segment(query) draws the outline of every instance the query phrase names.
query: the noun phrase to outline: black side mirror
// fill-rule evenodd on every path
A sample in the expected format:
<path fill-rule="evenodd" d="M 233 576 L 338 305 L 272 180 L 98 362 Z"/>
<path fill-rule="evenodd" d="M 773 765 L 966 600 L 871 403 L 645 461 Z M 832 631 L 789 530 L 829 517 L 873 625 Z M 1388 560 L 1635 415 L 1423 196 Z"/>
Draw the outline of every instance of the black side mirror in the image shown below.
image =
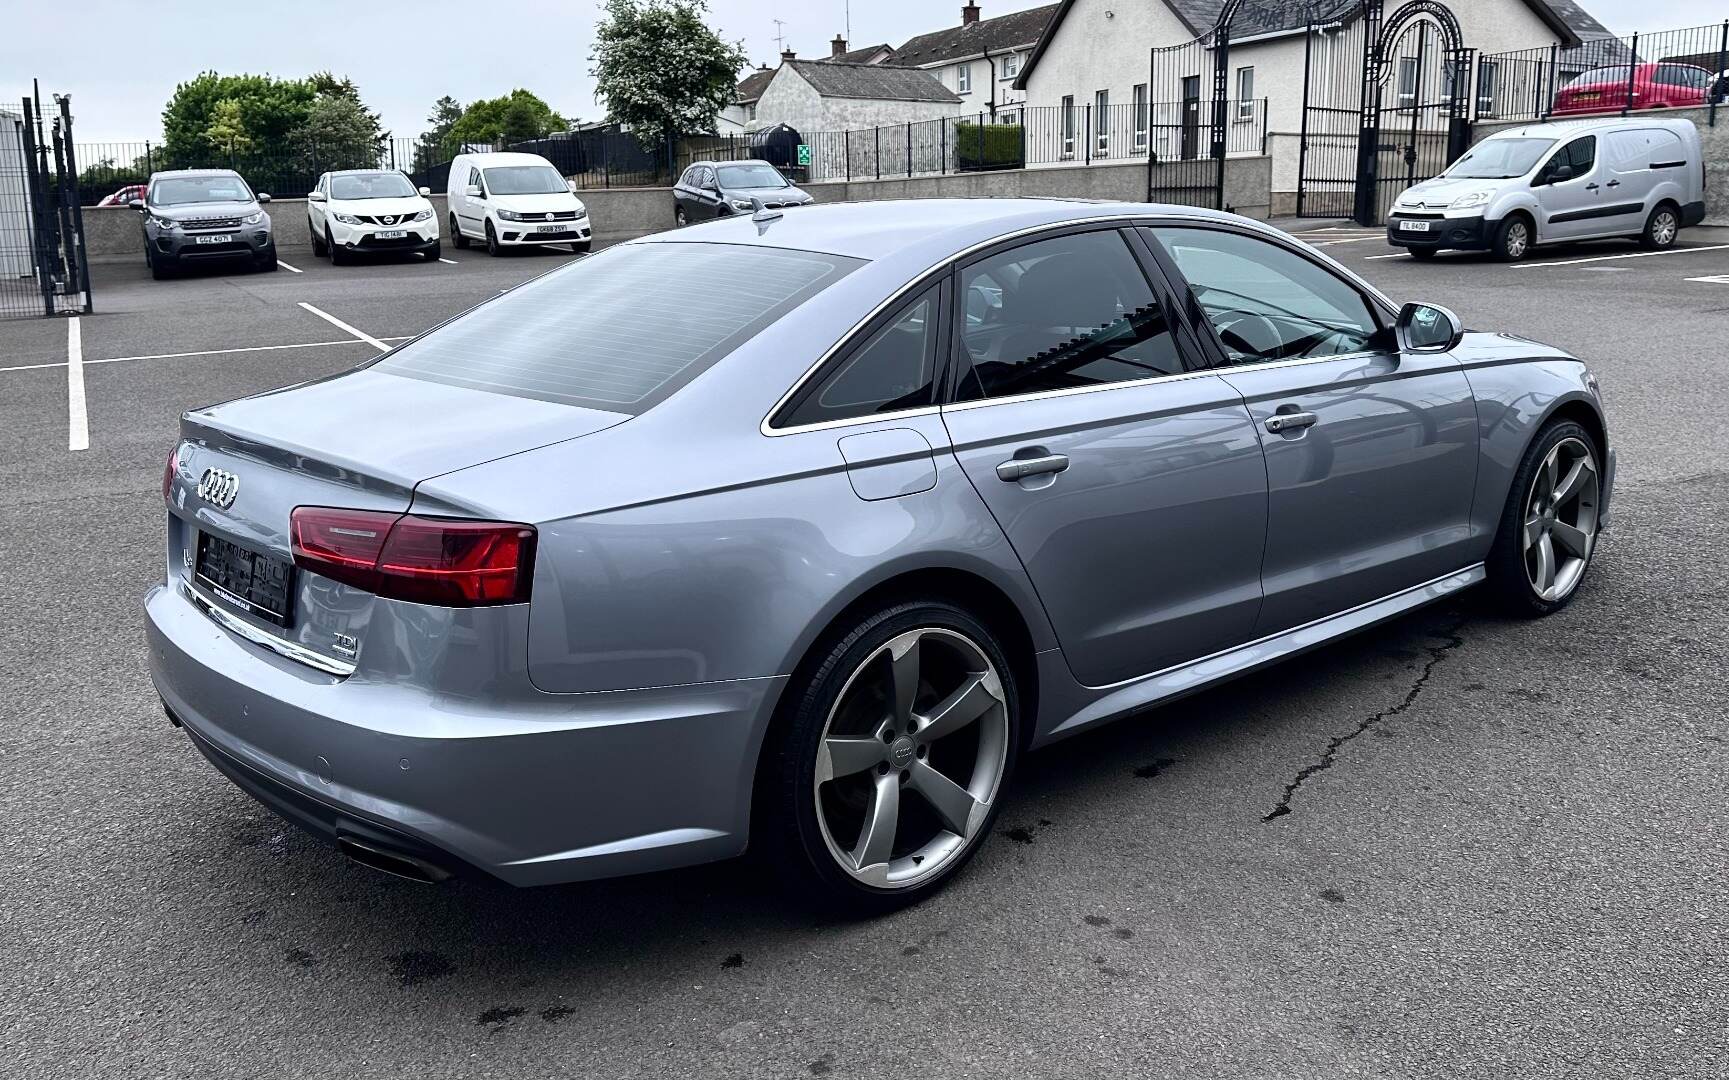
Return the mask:
<path fill-rule="evenodd" d="M 140 199 L 130 199 L 126 205 L 130 208 L 141 213 L 145 211 L 145 203 Z"/>
<path fill-rule="evenodd" d="M 1445 352 L 1457 347 L 1463 336 L 1462 324 L 1456 315 L 1448 309 L 1437 305 L 1412 302 L 1405 304 L 1400 312 L 1396 328 L 1398 342 L 1401 352 Z"/>
<path fill-rule="evenodd" d="M 1555 165 L 1549 170 L 1546 177 L 1546 183 L 1552 184 L 1572 179 L 1574 175 L 1571 165 Z"/>

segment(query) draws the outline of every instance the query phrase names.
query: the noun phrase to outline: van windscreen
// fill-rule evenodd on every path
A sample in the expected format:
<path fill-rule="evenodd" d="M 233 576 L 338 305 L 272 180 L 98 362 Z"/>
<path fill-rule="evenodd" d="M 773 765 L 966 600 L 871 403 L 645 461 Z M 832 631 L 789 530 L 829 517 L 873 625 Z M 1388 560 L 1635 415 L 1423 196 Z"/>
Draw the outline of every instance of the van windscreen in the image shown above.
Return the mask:
<path fill-rule="evenodd" d="M 493 195 L 515 195 L 567 193 L 571 190 L 564 178 L 554 169 L 547 165 L 522 165 L 518 166 L 495 166 L 483 170 L 488 192 Z"/>
<path fill-rule="evenodd" d="M 1555 144 L 1555 140 L 1540 138 L 1487 139 L 1470 150 L 1444 172 L 1445 178 L 1502 179 L 1519 177 L 1530 171 L 1546 151 Z"/>
<path fill-rule="evenodd" d="M 864 263 L 842 256 L 736 244 L 654 242 L 624 245 L 589 257 L 524 284 L 427 333 L 375 362 L 373 370 L 490 392 L 633 414 L 647 410 L 788 312 Z"/>

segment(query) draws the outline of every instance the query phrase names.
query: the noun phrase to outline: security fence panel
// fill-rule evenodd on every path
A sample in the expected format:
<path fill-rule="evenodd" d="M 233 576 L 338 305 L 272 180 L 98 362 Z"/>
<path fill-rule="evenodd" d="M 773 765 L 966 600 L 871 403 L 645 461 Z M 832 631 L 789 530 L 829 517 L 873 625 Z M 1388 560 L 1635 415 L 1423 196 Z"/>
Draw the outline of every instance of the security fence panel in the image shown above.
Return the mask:
<path fill-rule="evenodd" d="M 1715 125 L 1718 109 L 1729 95 L 1729 20 L 1720 23 L 1622 37 L 1608 36 L 1591 39 L 1567 48 L 1558 43 L 1544 48 L 1485 54 L 1477 62 L 1475 114 L 1478 119 L 1532 119 L 1619 114 L 1641 109 L 1707 106 L 1709 124 Z"/>
<path fill-rule="evenodd" d="M 1366 58 L 1367 23 L 1362 18 L 1346 23 L 1311 24 L 1305 32 L 1304 102 L 1299 145 L 1299 175 L 1296 210 L 1299 217 L 1337 218 L 1350 216 L 1355 206 L 1362 107 L 1362 73 Z"/>
<path fill-rule="evenodd" d="M 78 155 L 72 137 L 71 101 L 67 96 L 56 97 L 53 113 L 43 114 L 39 92 L 22 100 L 20 110 L 0 109 L 0 317 L 44 316 L 88 312 L 92 307 L 78 180 Z"/>

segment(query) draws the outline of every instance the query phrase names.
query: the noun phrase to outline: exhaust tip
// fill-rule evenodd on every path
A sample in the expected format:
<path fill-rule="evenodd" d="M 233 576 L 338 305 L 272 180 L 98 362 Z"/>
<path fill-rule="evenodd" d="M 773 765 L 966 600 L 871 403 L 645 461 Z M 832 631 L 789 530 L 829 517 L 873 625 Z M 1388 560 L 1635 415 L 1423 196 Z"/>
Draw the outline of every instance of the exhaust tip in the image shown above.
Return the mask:
<path fill-rule="evenodd" d="M 357 839 L 350 835 L 343 834 L 337 837 L 337 847 L 350 861 L 393 876 L 419 882 L 436 884 L 447 880 L 453 875 L 447 870 L 424 859 L 401 852 L 393 851 Z"/>

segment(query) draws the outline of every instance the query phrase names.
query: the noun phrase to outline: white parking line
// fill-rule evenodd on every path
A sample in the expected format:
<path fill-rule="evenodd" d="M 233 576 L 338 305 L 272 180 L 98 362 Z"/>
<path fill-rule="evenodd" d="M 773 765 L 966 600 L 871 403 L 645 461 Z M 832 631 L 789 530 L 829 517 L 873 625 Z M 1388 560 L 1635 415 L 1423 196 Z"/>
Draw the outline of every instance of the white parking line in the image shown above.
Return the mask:
<path fill-rule="evenodd" d="M 303 271 L 279 259 L 278 259 L 276 264 L 280 267 L 293 273 L 299 274 L 303 273 Z"/>
<path fill-rule="evenodd" d="M 1396 252 L 1398 253 L 1385 254 L 1365 257 L 1364 261 L 1384 259 L 1401 258 L 1410 258 L 1409 254 L 1405 252 Z"/>
<path fill-rule="evenodd" d="M 334 346 L 350 346 L 358 343 L 353 339 L 344 338 L 340 340 L 208 350 L 163 354 L 151 354 L 82 360 L 84 366 L 146 360 L 171 359 L 279 350 L 290 350 Z M 0 366 L 0 374 L 16 371 L 28 371 L 68 367 L 68 362 L 52 362 L 48 363 Z M 389 337 L 378 340 L 388 342 L 408 341 L 408 337 Z"/>
<path fill-rule="evenodd" d="M 441 263 L 452 265 L 457 265 L 456 261 L 449 259 L 440 257 L 437 261 Z"/>
<path fill-rule="evenodd" d="M 1632 258 L 1725 250 L 1729 250 L 1729 244 L 1722 244 L 1683 248 L 1672 248 L 1663 250 L 1631 252 L 1618 254 L 1548 262 L 1515 264 L 1509 269 L 1539 269 Z"/>
<path fill-rule="evenodd" d="M 68 445 L 70 451 L 86 450 L 89 446 L 89 430 L 83 370 L 80 318 L 74 317 L 69 320 L 68 333 L 68 379 Z"/>
<path fill-rule="evenodd" d="M 1319 247 L 1333 246 L 1383 238 L 1384 234 L 1368 235 L 1355 237 L 1348 239 L 1332 240 L 1312 245 Z"/>
<path fill-rule="evenodd" d="M 384 341 L 366 334 L 324 311 L 306 302 L 299 302 L 298 306 L 323 319 L 342 330 L 382 351 L 387 351 L 390 347 Z"/>
<path fill-rule="evenodd" d="M 1689 282 L 1705 283 L 1725 285 L 1729 285 L 1729 274 L 1715 275 L 1685 278 Z"/>

